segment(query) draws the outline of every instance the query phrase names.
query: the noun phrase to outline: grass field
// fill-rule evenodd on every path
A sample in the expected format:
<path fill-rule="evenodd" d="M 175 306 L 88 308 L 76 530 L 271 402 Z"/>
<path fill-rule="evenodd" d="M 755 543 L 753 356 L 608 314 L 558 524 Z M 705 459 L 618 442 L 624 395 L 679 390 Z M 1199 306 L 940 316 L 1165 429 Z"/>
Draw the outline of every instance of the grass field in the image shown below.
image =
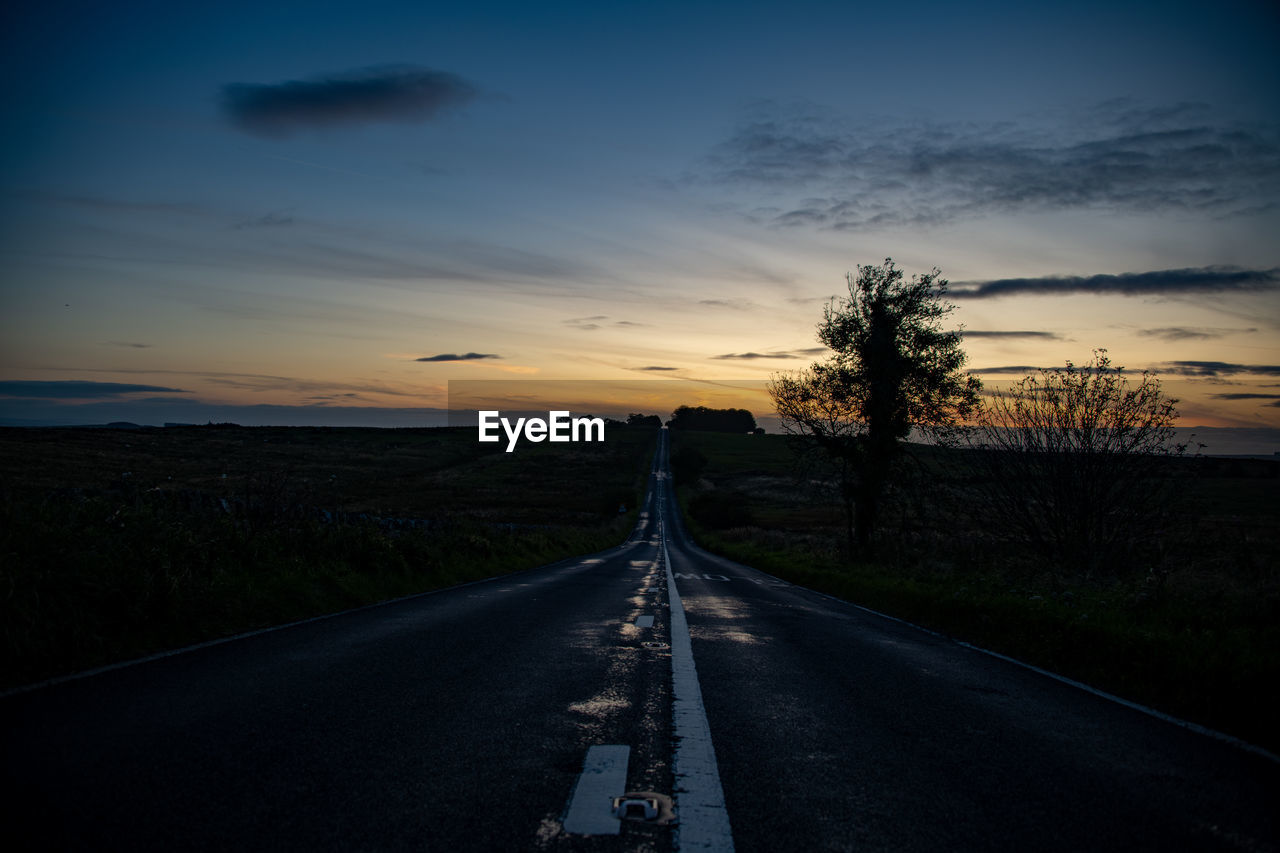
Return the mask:
<path fill-rule="evenodd" d="M 473 429 L 397 429 L 187 427 L 158 429 L 0 429 L 0 633 L 0 687 L 10 687 L 174 647 L 534 566 L 618 544 L 633 526 L 654 444 L 654 429 L 611 427 L 604 444 L 522 444 L 513 454 L 476 441 Z"/>
<path fill-rule="evenodd" d="M 843 514 L 833 496 L 796 475 L 794 456 L 785 437 L 679 433 L 673 437 L 673 454 L 694 447 L 708 460 L 700 479 L 679 489 L 695 537 L 709 549 L 791 581 L 912 621 L 1280 752 L 1280 703 L 1268 687 L 1280 678 L 1280 463 L 1268 460 L 1199 458 L 1182 465 L 1167 528 L 1128 570 L 1100 580 L 1047 569 L 1053 555 L 1034 554 L 1003 535 L 998 519 L 987 518 L 954 487 L 957 468 L 932 450 L 922 450 L 924 468 L 937 475 L 901 488 L 895 511 L 886 519 L 875 561 L 849 561 L 843 546 Z"/>

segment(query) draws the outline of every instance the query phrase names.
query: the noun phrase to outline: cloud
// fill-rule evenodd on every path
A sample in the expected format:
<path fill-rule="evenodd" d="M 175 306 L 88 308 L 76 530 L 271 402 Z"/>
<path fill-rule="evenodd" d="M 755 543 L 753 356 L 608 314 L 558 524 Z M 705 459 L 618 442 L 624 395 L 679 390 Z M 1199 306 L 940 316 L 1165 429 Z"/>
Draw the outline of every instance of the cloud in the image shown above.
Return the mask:
<path fill-rule="evenodd" d="M 645 327 L 649 324 L 625 320 L 612 320 L 606 315 L 595 315 L 591 316 L 566 319 L 561 323 L 582 331 L 593 331 L 602 328 L 606 325 L 614 327 L 629 328 L 638 328 Z"/>
<path fill-rule="evenodd" d="M 1195 293 L 1261 292 L 1280 289 L 1280 268 L 1252 270 L 1231 266 L 1210 266 L 1137 273 L 1103 274 L 1088 276 L 1054 276 L 1034 278 L 1013 278 L 988 281 L 955 283 L 946 295 L 955 299 L 983 299 L 1017 295 L 1112 294 L 1135 296 L 1168 295 Z"/>
<path fill-rule="evenodd" d="M 699 300 L 699 304 L 719 308 L 727 308 L 735 310 L 749 310 L 756 307 L 751 301 L 739 298 L 737 299 L 707 299 Z"/>
<path fill-rule="evenodd" d="M 601 322 L 608 319 L 607 315 L 594 315 L 588 317 L 572 318 L 561 321 L 565 324 L 582 331 L 591 331 L 596 330 L 602 327 Z"/>
<path fill-rule="evenodd" d="M 378 122 L 423 122 L 449 108 L 463 105 L 477 97 L 478 91 L 471 83 L 452 73 L 410 66 L 385 66 L 273 84 L 231 83 L 222 88 L 222 107 L 227 118 L 239 129 L 252 134 L 269 137 L 285 137 L 300 129 Z"/>
<path fill-rule="evenodd" d="M 34 399 L 82 399 L 111 398 L 140 392 L 157 393 L 191 393 L 185 390 L 151 385 L 73 380 L 50 381 L 38 380 L 0 380 L 0 397 Z"/>
<path fill-rule="evenodd" d="M 1223 337 L 1238 333 L 1257 333 L 1257 328 L 1232 329 L 1226 328 L 1192 327 L 1164 327 L 1166 328 L 1144 329 L 1138 330 L 1139 335 L 1145 337 L 1154 337 L 1170 342 L 1175 342 L 1187 340 L 1200 340 Z"/>
<path fill-rule="evenodd" d="M 1053 332 L 1039 331 L 1006 331 L 966 330 L 961 333 L 964 338 L 1022 339 L 1055 340 L 1063 340 L 1061 336 Z"/>
<path fill-rule="evenodd" d="M 1213 216 L 1250 215 L 1270 208 L 1280 186 L 1280 123 L 1228 123 L 1203 105 L 1183 104 L 1150 109 L 1127 101 L 1111 101 L 1079 114 L 1054 116 L 1053 122 L 980 124 L 974 122 L 910 123 L 861 119 L 856 126 L 846 126 L 836 114 L 809 106 L 791 109 L 767 102 L 704 158 L 702 180 L 718 186 L 768 192 L 781 197 L 772 209 L 751 214 L 775 226 L 859 230 L 905 225 L 937 225 L 965 218 L 1043 210 L 1088 209 L 1203 212 Z"/>
<path fill-rule="evenodd" d="M 1024 375 L 1037 373 L 1044 369 L 1040 367 L 1021 365 L 1023 366 L 999 366 L 970 369 L 966 373 L 978 375 L 992 375 L 1011 374 Z"/>
<path fill-rule="evenodd" d="M 134 348 L 139 349 L 146 348 L 150 348 L 154 345 L 143 343 L 135 342 L 113 341 L 101 342 L 101 346 L 108 346 L 126 348 Z"/>
<path fill-rule="evenodd" d="M 316 395 L 342 392 L 369 393 L 392 396 L 422 396 L 419 388 L 397 388 L 374 382 L 358 383 L 348 383 L 269 375 L 222 373 L 205 373 L 206 381 L 212 384 L 255 392 L 277 392 L 281 391 Z"/>
<path fill-rule="evenodd" d="M 1250 365 L 1210 361 L 1174 361 L 1162 363 L 1159 368 L 1161 372 L 1190 377 L 1211 378 L 1241 374 L 1272 376 L 1280 376 L 1280 365 Z"/>
<path fill-rule="evenodd" d="M 257 228 L 290 226 L 295 224 L 295 218 L 283 212 L 269 212 L 259 217 L 239 222 L 232 227 L 238 230 L 253 229 Z"/>
<path fill-rule="evenodd" d="M 1280 394 L 1248 393 L 1226 393 L 1210 395 L 1213 399 L 1228 400 L 1246 400 L 1255 399 L 1280 401 Z"/>
<path fill-rule="evenodd" d="M 729 353 L 710 357 L 715 360 L 747 360 L 770 359 L 800 359 L 831 352 L 826 346 L 818 346 L 784 351 L 760 352 L 751 351 L 739 353 Z"/>
<path fill-rule="evenodd" d="M 793 359 L 800 358 L 800 356 L 786 352 L 768 353 L 747 352 L 743 353 L 732 353 L 714 356 L 710 357 L 716 360 L 744 360 L 767 359 Z"/>
<path fill-rule="evenodd" d="M 463 354 L 446 353 L 416 358 L 415 361 L 420 362 L 455 362 L 472 361 L 488 359 L 501 359 L 500 355 L 471 352 Z"/>
<path fill-rule="evenodd" d="M 657 372 L 678 371 L 680 368 L 668 366 L 646 366 L 633 369 L 640 371 Z"/>
<path fill-rule="evenodd" d="M 146 201 L 38 191 L 23 191 L 15 194 L 20 198 L 28 199 L 36 202 L 77 208 L 111 214 L 122 213 L 136 213 L 166 217 L 178 216 L 208 217 L 217 213 L 214 209 L 199 203 Z"/>
<path fill-rule="evenodd" d="M 64 404 L 33 400 L 19 401 L 0 410 L 0 424 L 19 426 L 103 424 L 114 421 L 126 421 L 157 426 L 166 422 L 198 424 L 232 422 L 247 426 L 347 426 L 370 427 L 423 427 L 448 425 L 447 410 L 436 408 L 390 408 L 348 405 L 333 405 L 326 401 L 302 405 L 221 405 L 186 399 L 169 398 L 139 400 L 129 399 L 73 404 Z"/>

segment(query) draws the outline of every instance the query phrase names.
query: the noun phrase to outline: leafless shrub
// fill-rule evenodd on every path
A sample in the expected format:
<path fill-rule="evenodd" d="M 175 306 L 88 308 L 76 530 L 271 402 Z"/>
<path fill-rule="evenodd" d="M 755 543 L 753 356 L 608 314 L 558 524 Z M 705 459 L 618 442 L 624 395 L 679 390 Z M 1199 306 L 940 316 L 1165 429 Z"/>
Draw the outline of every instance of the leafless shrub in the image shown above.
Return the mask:
<path fill-rule="evenodd" d="M 1121 367 L 1113 367 L 1105 350 L 1096 350 L 1090 363 L 1044 370 L 1022 378 L 1011 388 L 984 401 L 970 440 L 989 524 L 1001 526 L 1056 562 L 1060 568 L 1090 576 L 1118 572 L 1133 558 L 1139 546 L 1158 537 L 1170 510 L 1170 458 L 1184 455 L 1188 445 L 1174 441 L 1177 400 L 1163 394 L 1158 377 L 1145 372 L 1132 384 Z"/>

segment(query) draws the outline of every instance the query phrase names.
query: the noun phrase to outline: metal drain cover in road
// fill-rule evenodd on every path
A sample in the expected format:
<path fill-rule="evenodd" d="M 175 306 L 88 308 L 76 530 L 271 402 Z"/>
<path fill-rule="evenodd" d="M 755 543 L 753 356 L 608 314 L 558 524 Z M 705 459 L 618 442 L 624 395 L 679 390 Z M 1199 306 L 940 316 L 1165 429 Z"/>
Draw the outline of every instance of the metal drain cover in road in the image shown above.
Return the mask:
<path fill-rule="evenodd" d="M 669 644 L 663 642 L 653 641 L 645 641 L 640 644 L 646 649 L 665 650 L 670 648 Z"/>
<path fill-rule="evenodd" d="M 621 820 L 630 820 L 659 825 L 670 825 L 678 822 L 671 797 L 653 792 L 629 792 L 613 799 L 612 811 L 614 816 Z"/>

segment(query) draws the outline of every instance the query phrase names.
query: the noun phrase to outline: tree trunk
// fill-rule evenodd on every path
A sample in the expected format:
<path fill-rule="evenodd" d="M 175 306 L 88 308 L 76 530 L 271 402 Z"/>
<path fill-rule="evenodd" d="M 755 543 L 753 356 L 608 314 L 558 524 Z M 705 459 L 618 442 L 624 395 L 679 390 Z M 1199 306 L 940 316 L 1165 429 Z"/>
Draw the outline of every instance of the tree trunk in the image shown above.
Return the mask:
<path fill-rule="evenodd" d="M 857 551 L 857 545 L 855 539 L 855 503 L 851 495 L 846 495 L 843 500 L 845 512 L 845 520 L 847 544 L 848 553 L 851 561 Z"/>
<path fill-rule="evenodd" d="M 863 556 L 869 556 L 872 548 L 872 540 L 879 509 L 879 484 L 872 482 L 873 478 L 869 476 L 864 478 L 864 482 L 856 503 L 856 516 L 854 524 L 854 531 L 856 535 L 856 552 Z"/>

